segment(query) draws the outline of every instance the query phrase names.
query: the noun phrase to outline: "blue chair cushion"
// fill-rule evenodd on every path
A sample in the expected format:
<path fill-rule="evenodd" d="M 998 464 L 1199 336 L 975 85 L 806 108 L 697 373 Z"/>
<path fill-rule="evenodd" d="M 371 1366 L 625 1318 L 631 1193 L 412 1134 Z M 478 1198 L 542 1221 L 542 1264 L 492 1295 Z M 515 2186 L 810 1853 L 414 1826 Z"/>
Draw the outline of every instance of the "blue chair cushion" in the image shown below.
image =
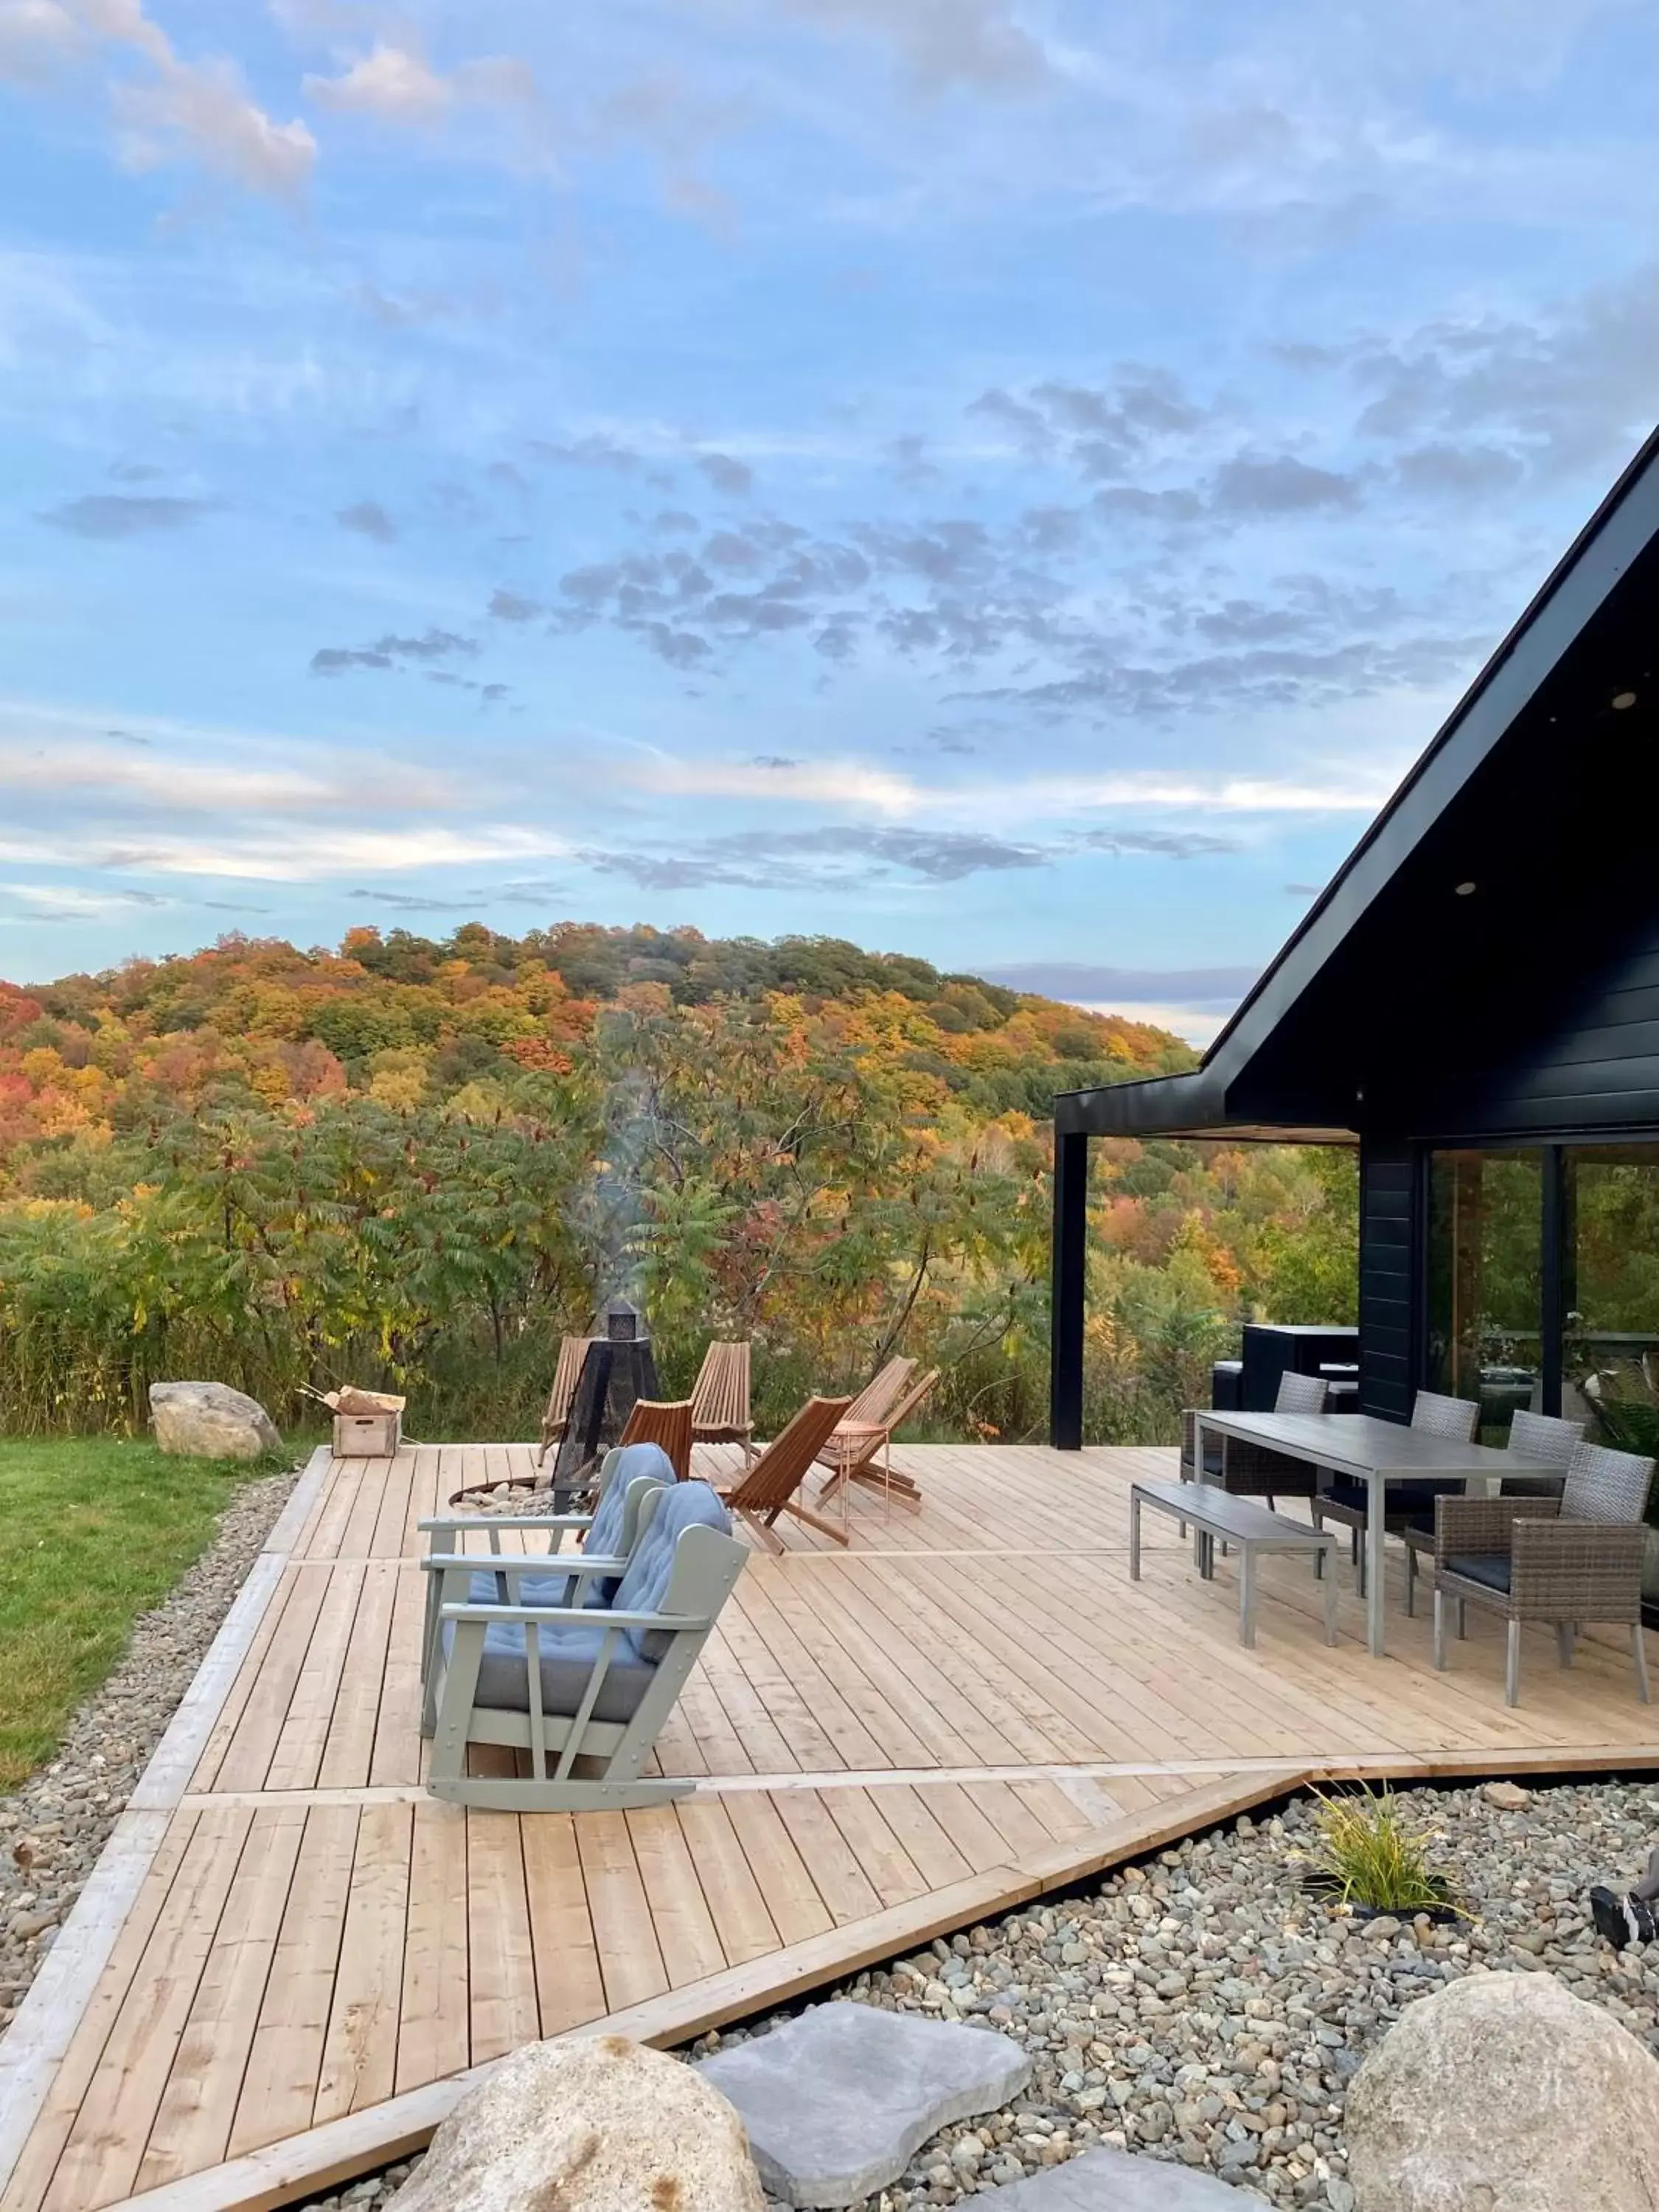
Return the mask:
<path fill-rule="evenodd" d="M 1447 1559 L 1445 1571 L 1449 1574 L 1504 1594 L 1510 1592 L 1511 1563 L 1507 1554 L 1490 1555 L 1458 1555 Z"/>
<path fill-rule="evenodd" d="M 603 1629 L 541 1630 L 539 1638 L 542 1708 L 547 1713 L 568 1718 L 576 1713 L 586 1693 L 603 1637 Z M 522 1629 L 513 1623 L 488 1628 L 475 1698 L 477 1706 L 527 1713 L 529 1707 L 527 1675 Z M 601 1723 L 622 1723 L 634 1717 L 656 1671 L 654 1663 L 639 1659 L 625 1636 L 614 1650 L 591 1716 Z"/>
<path fill-rule="evenodd" d="M 682 1529 L 701 1524 L 730 1534 L 730 1515 L 711 1486 L 700 1481 L 676 1485 L 661 1496 L 614 1599 L 617 1611 L 651 1613 L 663 1610 L 672 1571 L 675 1547 Z M 605 1635 L 601 1614 L 592 1625 L 550 1624 L 538 1630 L 544 1711 L 574 1715 L 583 1696 Z M 659 1662 L 672 1644 L 672 1632 L 622 1631 L 616 1642 L 592 1716 L 599 1720 L 624 1721 L 635 1711 Z M 494 1710 L 528 1711 L 525 1626 L 516 1621 L 487 1626 L 475 1703 Z M 524 1604 L 547 1603 L 548 1598 L 531 1592 L 566 1583 L 567 1577 L 526 1577 L 520 1587 Z M 473 1602 L 496 1603 L 497 1578 L 485 1570 L 472 1578 Z M 447 1659 L 453 1645 L 453 1624 L 445 1624 L 442 1641 Z"/>
<path fill-rule="evenodd" d="M 617 1611 L 648 1613 L 663 1611 L 678 1540 L 682 1530 L 695 1525 L 707 1526 L 729 1536 L 732 1521 L 726 1507 L 711 1486 L 699 1480 L 677 1484 L 659 1496 L 649 1525 L 640 1541 L 612 1601 Z M 664 1656 L 672 1638 L 669 1632 L 630 1631 L 628 1637 L 638 1657 L 653 1662 Z"/>

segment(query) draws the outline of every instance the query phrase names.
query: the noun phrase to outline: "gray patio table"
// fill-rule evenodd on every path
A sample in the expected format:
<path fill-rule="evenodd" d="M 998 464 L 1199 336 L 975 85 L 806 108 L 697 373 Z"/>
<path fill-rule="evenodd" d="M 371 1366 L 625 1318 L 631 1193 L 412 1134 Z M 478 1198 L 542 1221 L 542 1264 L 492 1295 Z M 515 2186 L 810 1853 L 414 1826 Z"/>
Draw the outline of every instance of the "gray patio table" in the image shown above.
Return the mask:
<path fill-rule="evenodd" d="M 1342 1413 L 1297 1414 L 1226 1413 L 1197 1409 L 1195 1452 L 1197 1467 L 1204 1466 L 1205 1433 L 1237 1437 L 1367 1483 L 1367 1624 L 1369 1652 L 1381 1657 L 1385 1650 L 1384 1502 L 1387 1485 L 1431 1479 L 1460 1480 L 1477 1493 L 1516 1469 L 1514 1457 L 1500 1449 L 1445 1438 L 1367 1415 Z"/>

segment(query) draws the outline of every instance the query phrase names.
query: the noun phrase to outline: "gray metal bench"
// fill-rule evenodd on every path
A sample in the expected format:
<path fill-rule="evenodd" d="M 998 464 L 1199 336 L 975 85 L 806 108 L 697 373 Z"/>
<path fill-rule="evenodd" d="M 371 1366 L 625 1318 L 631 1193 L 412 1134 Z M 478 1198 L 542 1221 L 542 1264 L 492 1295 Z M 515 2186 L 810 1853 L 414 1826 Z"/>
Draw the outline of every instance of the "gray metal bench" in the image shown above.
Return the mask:
<path fill-rule="evenodd" d="M 1329 1532 L 1283 1516 L 1258 1504 L 1207 1483 L 1137 1480 L 1130 1486 L 1130 1580 L 1140 1580 L 1141 1511 L 1148 1506 L 1200 1531 L 1197 1549 L 1200 1572 L 1206 1580 L 1213 1577 L 1213 1547 L 1217 1538 L 1239 1553 L 1239 1640 L 1245 1647 L 1254 1647 L 1255 1559 L 1260 1553 L 1309 1553 L 1324 1564 L 1338 1540 Z M 1326 1644 L 1337 1643 L 1337 1580 L 1334 1572 L 1323 1573 Z"/>

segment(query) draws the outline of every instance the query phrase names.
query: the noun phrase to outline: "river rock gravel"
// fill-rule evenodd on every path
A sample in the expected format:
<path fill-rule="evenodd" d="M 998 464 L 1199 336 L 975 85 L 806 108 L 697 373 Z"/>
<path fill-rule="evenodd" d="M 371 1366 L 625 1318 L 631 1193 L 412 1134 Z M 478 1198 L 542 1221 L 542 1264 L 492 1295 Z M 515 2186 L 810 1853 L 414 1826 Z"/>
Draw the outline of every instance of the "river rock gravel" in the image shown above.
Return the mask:
<path fill-rule="evenodd" d="M 0 1803 L 0 2029 L 9 2023 L 76 1899 L 298 1477 L 296 1470 L 250 1480 L 234 1492 L 208 1546 L 167 1599 L 137 1620 L 125 1656 L 73 1717 L 57 1757 Z"/>

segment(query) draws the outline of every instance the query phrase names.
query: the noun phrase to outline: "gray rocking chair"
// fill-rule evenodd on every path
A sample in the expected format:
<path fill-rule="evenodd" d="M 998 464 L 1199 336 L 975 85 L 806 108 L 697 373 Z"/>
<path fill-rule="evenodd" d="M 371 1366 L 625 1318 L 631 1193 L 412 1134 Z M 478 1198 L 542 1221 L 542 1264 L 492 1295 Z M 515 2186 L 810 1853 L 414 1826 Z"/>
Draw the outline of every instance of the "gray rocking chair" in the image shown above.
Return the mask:
<path fill-rule="evenodd" d="M 730 1516 L 710 1486 L 696 1480 L 653 1492 L 642 1503 L 643 1531 L 612 1600 L 606 1607 L 526 1602 L 529 1585 L 547 1571 L 545 1561 L 493 1560 L 487 1578 L 503 1573 L 520 1601 L 443 1604 L 428 1695 L 434 1730 L 428 1784 L 434 1796 L 466 1804 L 517 1811 L 620 1809 L 662 1802 L 687 1793 L 691 1780 L 641 1777 L 642 1767 L 748 1558 L 748 1549 L 730 1534 Z M 476 1743 L 504 1746 L 527 1755 L 528 1775 L 485 1777 L 468 1773 L 468 1749 Z"/>
<path fill-rule="evenodd" d="M 647 1444 L 613 1448 L 604 1462 L 596 1510 L 592 1515 L 443 1516 L 423 1519 L 417 1525 L 433 1535 L 432 1549 L 420 1562 L 427 1577 L 421 1678 L 428 1691 L 423 1732 L 432 1733 L 431 1689 L 442 1608 L 447 1603 L 513 1603 L 523 1589 L 526 1602 L 548 1605 L 599 1605 L 607 1602 L 630 1562 L 647 1522 L 646 1500 L 676 1479 L 672 1464 L 658 1446 Z M 500 1537 L 506 1532 L 550 1537 L 546 1550 L 502 1555 Z M 489 1557 L 461 1549 L 468 1534 L 483 1533 L 488 1539 Z M 566 1555 L 560 1547 L 568 1531 L 583 1538 L 581 1551 Z"/>

